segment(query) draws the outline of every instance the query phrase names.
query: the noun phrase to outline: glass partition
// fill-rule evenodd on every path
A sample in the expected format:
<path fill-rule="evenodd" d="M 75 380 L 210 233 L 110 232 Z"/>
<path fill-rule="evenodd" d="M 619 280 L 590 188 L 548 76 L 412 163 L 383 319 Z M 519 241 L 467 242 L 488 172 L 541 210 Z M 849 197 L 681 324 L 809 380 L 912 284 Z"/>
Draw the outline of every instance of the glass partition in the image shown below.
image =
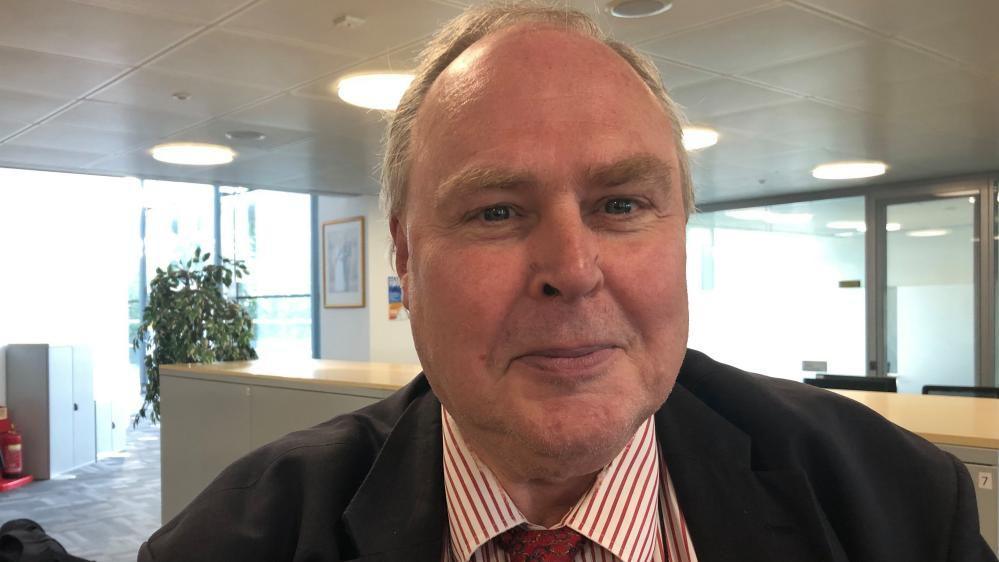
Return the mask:
<path fill-rule="evenodd" d="M 689 345 L 723 362 L 771 376 L 799 380 L 819 372 L 853 375 L 865 375 L 865 206 L 863 196 L 697 214 L 691 217 L 687 231 L 687 271 L 691 321 Z"/>
<path fill-rule="evenodd" d="M 235 286 L 235 296 L 250 310 L 255 322 L 255 348 L 262 359 L 283 356 L 307 358 L 312 357 L 311 262 L 310 203 L 308 195 L 261 190 L 249 191 L 239 188 L 221 187 L 221 235 L 223 256 L 245 261 L 250 274 Z"/>

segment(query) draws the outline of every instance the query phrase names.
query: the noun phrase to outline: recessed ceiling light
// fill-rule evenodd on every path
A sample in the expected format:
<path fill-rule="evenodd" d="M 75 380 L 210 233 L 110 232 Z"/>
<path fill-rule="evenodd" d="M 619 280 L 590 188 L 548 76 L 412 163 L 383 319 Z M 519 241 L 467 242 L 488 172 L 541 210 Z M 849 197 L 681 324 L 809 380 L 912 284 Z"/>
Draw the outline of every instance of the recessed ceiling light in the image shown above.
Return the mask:
<path fill-rule="evenodd" d="M 207 166 L 231 163 L 237 155 L 231 148 L 220 145 L 201 143 L 178 142 L 158 145 L 152 148 L 151 154 L 154 159 L 166 163 L 199 166 Z"/>
<path fill-rule="evenodd" d="M 865 178 L 883 175 L 887 171 L 887 166 L 884 162 L 878 161 L 842 161 L 822 164 L 813 169 L 812 174 L 814 178 L 821 179 L 840 180 Z"/>
<path fill-rule="evenodd" d="M 887 223 L 886 226 L 886 231 L 890 232 L 894 232 L 902 230 L 901 229 L 902 225 L 898 223 Z"/>
<path fill-rule="evenodd" d="M 944 236 L 950 233 L 950 231 L 946 229 L 927 229 L 921 230 L 911 231 L 905 234 L 912 237 L 935 237 Z"/>
<path fill-rule="evenodd" d="M 338 96 L 344 101 L 353 105 L 371 109 L 391 111 L 396 109 L 401 98 L 414 78 L 413 74 L 405 73 L 367 73 L 348 76 L 338 82 L 336 88 Z"/>
<path fill-rule="evenodd" d="M 608 7 L 611 14 L 616 17 L 629 19 L 647 17 L 657 15 L 666 12 L 672 8 L 672 2 L 664 0 L 617 0 L 610 3 Z"/>
<path fill-rule="evenodd" d="M 847 231 L 845 232 L 840 232 L 834 233 L 834 236 L 841 237 L 850 237 L 855 236 L 856 232 Z"/>
<path fill-rule="evenodd" d="M 712 129 L 704 127 L 684 127 L 682 133 L 682 140 L 684 147 L 687 151 L 694 151 L 709 147 L 717 144 L 719 137 L 719 133 Z"/>
<path fill-rule="evenodd" d="M 257 131 L 247 130 L 237 130 L 235 131 L 229 131 L 224 134 L 229 140 L 245 141 L 261 141 L 265 139 L 266 135 Z"/>

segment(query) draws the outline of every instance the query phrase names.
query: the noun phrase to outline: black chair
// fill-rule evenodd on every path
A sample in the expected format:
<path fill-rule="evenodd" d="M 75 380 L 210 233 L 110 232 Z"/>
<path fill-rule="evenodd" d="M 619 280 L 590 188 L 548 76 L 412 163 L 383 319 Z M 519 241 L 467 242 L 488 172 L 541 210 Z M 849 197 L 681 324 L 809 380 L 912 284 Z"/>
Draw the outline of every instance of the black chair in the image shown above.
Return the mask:
<path fill-rule="evenodd" d="M 803 382 L 812 386 L 828 389 L 853 390 L 888 392 L 897 392 L 897 380 L 893 377 L 876 377 L 841 375 L 820 374 L 813 378 L 805 378 Z"/>
<path fill-rule="evenodd" d="M 995 398 L 999 398 L 999 387 L 965 386 L 937 385 L 925 385 L 922 390 L 922 394 L 927 395 L 942 395 L 972 397 Z"/>

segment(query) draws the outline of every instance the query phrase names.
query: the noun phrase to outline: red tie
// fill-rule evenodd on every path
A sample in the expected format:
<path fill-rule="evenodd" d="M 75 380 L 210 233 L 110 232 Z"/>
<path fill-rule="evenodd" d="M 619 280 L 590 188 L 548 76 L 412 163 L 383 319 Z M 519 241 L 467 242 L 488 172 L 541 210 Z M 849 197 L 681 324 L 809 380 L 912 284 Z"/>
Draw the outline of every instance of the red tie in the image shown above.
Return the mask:
<path fill-rule="evenodd" d="M 584 537 L 577 532 L 567 527 L 551 530 L 529 530 L 520 525 L 499 535 L 497 539 L 499 544 L 507 553 L 511 562 L 572 562 L 574 556 L 580 549 Z"/>

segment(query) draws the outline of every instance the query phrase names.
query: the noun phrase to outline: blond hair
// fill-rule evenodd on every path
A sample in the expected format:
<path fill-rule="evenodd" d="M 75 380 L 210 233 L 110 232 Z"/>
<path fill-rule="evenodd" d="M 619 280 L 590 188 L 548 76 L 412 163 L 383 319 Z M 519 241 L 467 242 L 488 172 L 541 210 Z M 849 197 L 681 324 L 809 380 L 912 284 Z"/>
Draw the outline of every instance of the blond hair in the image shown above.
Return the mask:
<path fill-rule="evenodd" d="M 694 208 L 693 188 L 688 157 L 682 143 L 682 129 L 684 118 L 662 84 L 660 73 L 654 63 L 634 49 L 607 36 L 588 15 L 573 9 L 549 6 L 533 2 L 514 2 L 510 3 L 492 3 L 470 9 L 449 22 L 432 37 L 420 55 L 415 78 L 401 100 L 389 124 L 382 170 L 382 204 L 390 217 L 400 217 L 407 192 L 413 127 L 418 111 L 437 77 L 459 56 L 474 43 L 492 33 L 520 24 L 539 24 L 555 27 L 591 38 L 611 48 L 629 64 L 659 101 L 670 122 L 678 157 L 685 210 L 688 217 Z"/>

